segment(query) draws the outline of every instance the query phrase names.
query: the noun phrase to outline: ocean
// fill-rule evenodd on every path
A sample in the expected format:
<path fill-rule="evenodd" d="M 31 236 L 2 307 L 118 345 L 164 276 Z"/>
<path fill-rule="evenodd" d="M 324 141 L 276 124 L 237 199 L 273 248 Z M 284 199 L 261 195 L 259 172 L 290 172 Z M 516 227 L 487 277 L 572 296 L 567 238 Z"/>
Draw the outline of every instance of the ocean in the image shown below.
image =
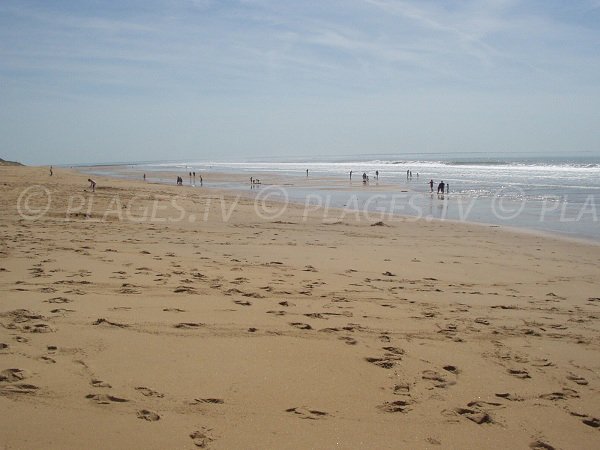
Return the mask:
<path fill-rule="evenodd" d="M 153 172 L 163 171 L 208 173 L 213 172 L 232 173 L 261 174 L 262 182 L 260 189 L 253 188 L 254 195 L 261 195 L 261 190 L 270 189 L 269 174 L 296 177 L 299 182 L 280 187 L 278 191 L 279 197 L 312 207 L 325 206 L 361 211 L 370 219 L 387 219 L 398 215 L 417 218 L 464 221 L 520 228 L 600 241 L 600 157 L 591 155 L 565 156 L 515 155 L 489 156 L 485 154 L 431 154 L 427 155 L 405 154 L 401 155 L 370 155 L 363 157 L 349 156 L 298 158 L 264 158 L 229 160 L 199 160 L 138 163 L 132 167 L 151 176 Z M 250 184 L 220 182 L 212 185 L 208 178 L 203 187 L 212 187 L 249 190 Z M 302 183 L 308 169 L 309 179 L 343 179 L 343 184 L 317 183 Z M 438 185 L 443 180 L 450 192 L 437 195 Z M 368 176 L 370 182 L 362 184 L 362 173 Z M 434 193 L 430 188 L 430 180 L 434 181 Z M 157 180 L 169 183 L 173 180 Z"/>

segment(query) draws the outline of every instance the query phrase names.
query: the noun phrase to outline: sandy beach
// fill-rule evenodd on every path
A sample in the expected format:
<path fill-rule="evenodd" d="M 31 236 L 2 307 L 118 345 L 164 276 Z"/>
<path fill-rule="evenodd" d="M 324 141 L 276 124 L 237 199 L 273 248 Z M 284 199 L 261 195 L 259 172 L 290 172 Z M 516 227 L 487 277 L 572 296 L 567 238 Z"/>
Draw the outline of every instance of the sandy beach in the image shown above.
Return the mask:
<path fill-rule="evenodd" d="M 47 168 L 0 166 L 0 444 L 7 449 L 195 449 L 459 449 L 476 448 L 597 449 L 600 439 L 600 246 L 489 226 L 399 218 L 380 221 L 352 213 L 324 217 L 321 211 L 298 204 L 282 206 L 229 192 L 96 177 L 96 193 L 90 191 L 85 175 L 56 167 L 51 178 Z"/>

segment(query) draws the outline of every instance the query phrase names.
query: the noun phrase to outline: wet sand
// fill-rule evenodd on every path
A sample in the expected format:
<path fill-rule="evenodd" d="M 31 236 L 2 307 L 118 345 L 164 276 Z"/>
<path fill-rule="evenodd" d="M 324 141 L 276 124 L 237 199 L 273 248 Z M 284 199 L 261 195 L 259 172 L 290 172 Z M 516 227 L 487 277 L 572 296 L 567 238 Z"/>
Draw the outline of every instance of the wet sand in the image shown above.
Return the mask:
<path fill-rule="evenodd" d="M 0 437 L 5 448 L 208 448 L 212 449 L 319 448 L 478 448 L 597 449 L 600 423 L 600 247 L 494 227 L 402 218 L 377 223 L 349 213 L 327 221 L 318 211 L 291 204 L 282 213 L 277 205 L 223 191 L 172 186 L 97 177 L 97 192 L 90 193 L 84 175 L 58 168 L 50 178 L 46 168 L 0 167 L 1 210 L 0 223 Z"/>

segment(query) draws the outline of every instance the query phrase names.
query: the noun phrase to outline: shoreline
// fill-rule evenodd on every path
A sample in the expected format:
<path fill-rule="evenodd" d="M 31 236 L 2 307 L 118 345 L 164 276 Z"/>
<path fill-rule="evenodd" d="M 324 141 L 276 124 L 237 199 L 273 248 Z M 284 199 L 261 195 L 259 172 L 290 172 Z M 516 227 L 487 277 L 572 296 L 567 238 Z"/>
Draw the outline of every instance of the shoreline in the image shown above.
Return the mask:
<path fill-rule="evenodd" d="M 499 227 L 504 230 L 523 234 L 597 246 L 600 246 L 600 236 L 596 238 L 585 236 L 574 236 L 567 233 L 517 225 L 495 223 L 464 219 L 456 219 L 445 217 L 425 217 L 417 215 L 386 211 L 382 214 L 389 220 L 399 219 L 419 221 L 437 221 L 451 223 L 473 225 L 492 228 Z M 276 180 L 274 182 L 257 185 L 258 192 L 249 192 L 241 187 L 211 186 L 210 182 L 239 184 L 243 184 L 248 174 L 239 172 L 203 172 L 204 177 L 210 176 L 203 188 L 243 195 L 249 198 L 256 197 L 261 188 L 282 187 L 297 187 L 290 181 L 305 180 L 302 175 L 291 177 L 286 175 L 258 172 L 257 175 L 264 179 L 270 176 Z M 312 186 L 314 181 L 330 183 L 329 187 L 320 187 L 321 191 L 327 192 L 328 189 L 337 190 L 347 188 L 348 192 L 358 189 L 356 185 L 347 186 L 347 182 L 333 177 L 318 177 L 310 180 Z M 140 181 L 135 176 L 142 172 L 125 170 L 122 176 L 109 173 L 101 174 L 109 178 L 133 181 Z M 105 168 L 125 169 L 132 164 L 116 165 L 105 165 L 82 166 L 71 169 L 80 173 L 89 173 L 78 169 L 95 168 L 107 169 Z M 290 202 L 300 206 L 308 207 L 305 196 L 304 200 L 296 198 L 283 200 L 268 199 L 273 202 Z M 367 186 L 375 196 L 381 192 L 390 193 L 389 189 L 396 186 L 384 185 L 378 190 L 379 186 Z M 171 179 L 177 176 L 178 172 L 170 171 L 154 171 L 152 175 Z M 346 208 L 341 206 L 327 206 L 325 209 L 340 212 L 347 211 L 345 215 L 351 215 L 355 212 L 348 212 Z M 164 179 L 163 180 L 147 181 L 145 183 L 167 186 L 173 185 Z M 408 184 L 399 186 L 397 192 L 413 194 Z M 186 184 L 188 179 L 185 176 L 183 188 L 190 188 L 199 189 L 199 186 Z M 359 208 L 357 211 L 363 216 L 376 211 L 369 211 Z M 319 192 L 318 187 L 314 192 Z"/>

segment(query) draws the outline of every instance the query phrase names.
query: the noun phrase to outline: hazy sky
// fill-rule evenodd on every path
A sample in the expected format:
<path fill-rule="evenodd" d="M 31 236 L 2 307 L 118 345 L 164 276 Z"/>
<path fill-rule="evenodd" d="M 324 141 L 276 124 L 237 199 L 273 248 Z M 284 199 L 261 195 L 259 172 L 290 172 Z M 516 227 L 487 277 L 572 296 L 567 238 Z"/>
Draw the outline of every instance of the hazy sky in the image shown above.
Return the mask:
<path fill-rule="evenodd" d="M 116 1 L 0 0 L 0 157 L 36 164 L 175 159 L 195 159 L 281 155 L 299 156 L 423 152 L 593 152 L 600 155 L 600 0 L 560 1 L 475 0 L 471 1 L 395 0 L 124 0 Z"/>

